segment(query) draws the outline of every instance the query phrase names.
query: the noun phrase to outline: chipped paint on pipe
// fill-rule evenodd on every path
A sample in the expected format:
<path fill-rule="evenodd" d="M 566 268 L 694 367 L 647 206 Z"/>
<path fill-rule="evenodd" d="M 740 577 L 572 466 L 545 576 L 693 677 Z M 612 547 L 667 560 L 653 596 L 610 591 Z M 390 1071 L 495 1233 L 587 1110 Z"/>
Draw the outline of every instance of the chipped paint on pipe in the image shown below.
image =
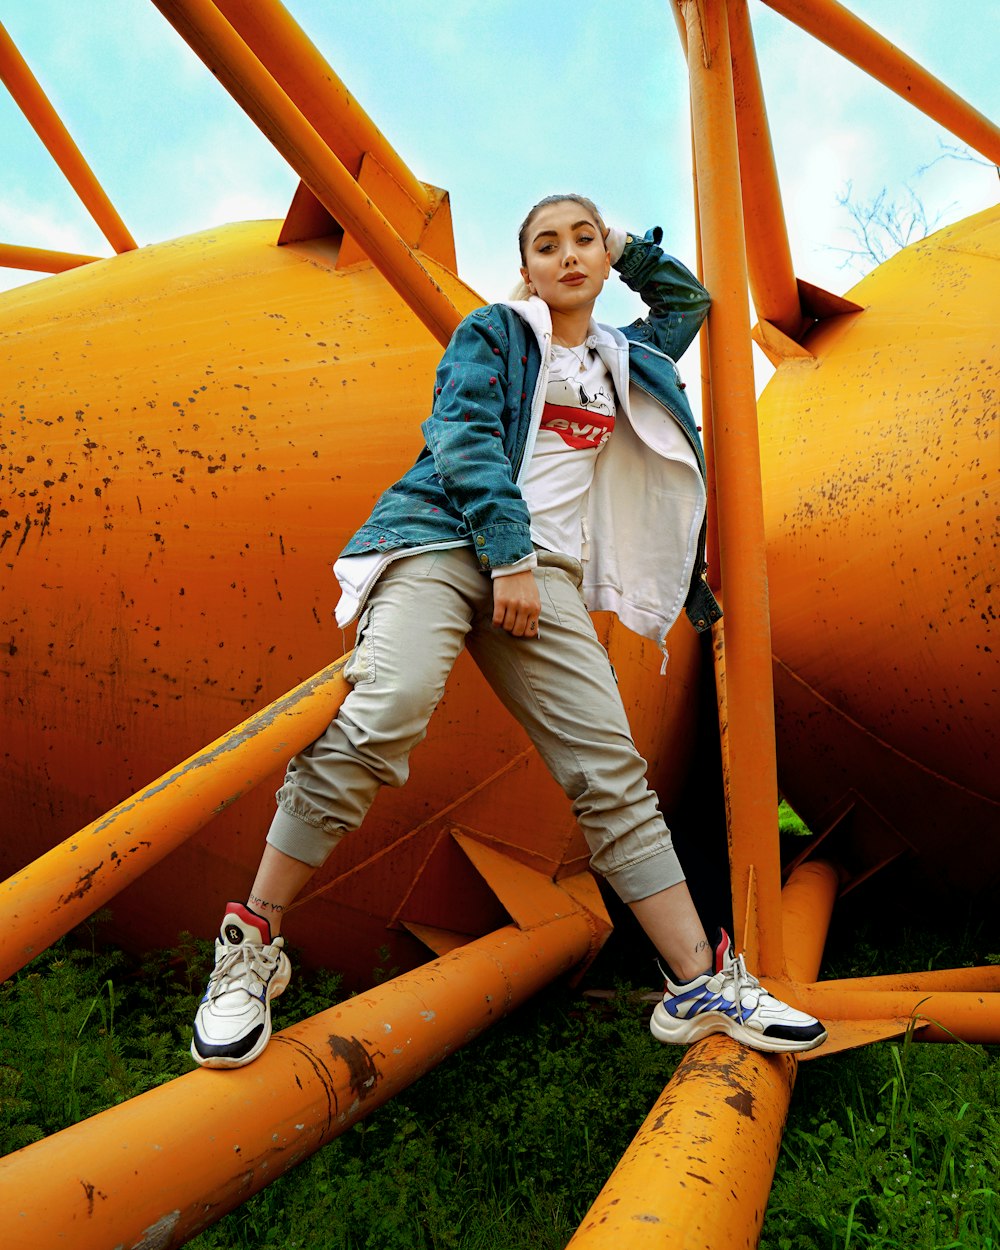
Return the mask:
<path fill-rule="evenodd" d="M 6 918 L 0 938 L 0 979 L 8 976 L 102 905 L 274 770 L 277 764 L 315 739 L 333 717 L 350 687 L 342 675 L 345 656 L 251 717 L 13 875 L 0 886 L 0 902 Z"/>
<path fill-rule="evenodd" d="M 6 1250 L 66 1247 L 82 1250 L 153 1244 L 160 1250 L 180 1245 L 355 1123 L 553 980 L 585 959 L 591 944 L 591 926 L 582 908 L 566 893 L 564 914 L 524 931 L 508 926 L 281 1032 L 255 1064 L 233 1071 L 198 1070 L 0 1160 L 0 1191 L 4 1196 Z"/>
<path fill-rule="evenodd" d="M 756 1247 L 797 1068 L 792 1056 L 755 1053 L 724 1037 L 712 1036 L 690 1048 L 566 1250 L 616 1246 L 637 1250 L 664 1246 L 720 1250 Z"/>

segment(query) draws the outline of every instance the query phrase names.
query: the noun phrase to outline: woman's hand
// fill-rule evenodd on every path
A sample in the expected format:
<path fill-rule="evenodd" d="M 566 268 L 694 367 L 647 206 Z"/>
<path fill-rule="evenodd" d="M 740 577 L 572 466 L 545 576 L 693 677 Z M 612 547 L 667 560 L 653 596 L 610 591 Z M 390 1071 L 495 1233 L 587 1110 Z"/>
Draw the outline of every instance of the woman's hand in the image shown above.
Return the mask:
<path fill-rule="evenodd" d="M 494 626 L 504 629 L 513 636 L 533 640 L 539 636 L 538 624 L 540 611 L 540 598 L 537 584 L 533 571 L 529 569 L 523 572 L 495 578 L 492 583 L 494 607 L 492 622 Z"/>

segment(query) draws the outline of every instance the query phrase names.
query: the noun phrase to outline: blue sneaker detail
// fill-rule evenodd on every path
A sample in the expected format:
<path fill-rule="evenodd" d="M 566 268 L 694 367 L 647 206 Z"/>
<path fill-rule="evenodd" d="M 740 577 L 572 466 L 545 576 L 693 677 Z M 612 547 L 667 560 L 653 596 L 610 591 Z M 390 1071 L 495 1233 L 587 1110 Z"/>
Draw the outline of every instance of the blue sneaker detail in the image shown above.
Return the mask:
<path fill-rule="evenodd" d="M 812 1049 L 826 1040 L 827 1031 L 819 1021 L 773 997 L 747 969 L 742 955 L 733 957 L 729 936 L 720 929 L 713 969 L 692 981 L 676 984 L 667 977 L 663 999 L 654 1009 L 649 1025 L 654 1037 L 665 1043 L 688 1044 L 712 1033 L 725 1033 L 753 1049 L 771 1052 L 797 1052 Z"/>

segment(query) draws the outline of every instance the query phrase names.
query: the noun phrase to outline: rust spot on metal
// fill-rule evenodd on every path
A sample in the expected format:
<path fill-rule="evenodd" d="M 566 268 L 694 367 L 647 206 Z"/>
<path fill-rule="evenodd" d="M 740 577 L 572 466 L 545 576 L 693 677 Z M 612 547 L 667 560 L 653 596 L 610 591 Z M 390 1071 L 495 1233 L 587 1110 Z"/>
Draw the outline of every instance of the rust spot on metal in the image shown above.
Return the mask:
<path fill-rule="evenodd" d="M 333 1058 L 342 1060 L 348 1067 L 350 1089 L 362 1102 L 374 1092 L 380 1074 L 373 1057 L 356 1037 L 346 1038 L 336 1035 L 329 1035 L 328 1044 Z"/>
<path fill-rule="evenodd" d="M 753 1111 L 754 1101 L 753 1096 L 748 1089 L 742 1089 L 723 1099 L 726 1103 L 734 1108 L 742 1115 L 746 1116 L 751 1120 L 755 1119 Z"/>
<path fill-rule="evenodd" d="M 59 899 L 61 905 L 82 897 L 93 888 L 95 877 L 103 866 L 103 859 L 95 866 L 84 873 L 78 878 L 76 888 Z"/>

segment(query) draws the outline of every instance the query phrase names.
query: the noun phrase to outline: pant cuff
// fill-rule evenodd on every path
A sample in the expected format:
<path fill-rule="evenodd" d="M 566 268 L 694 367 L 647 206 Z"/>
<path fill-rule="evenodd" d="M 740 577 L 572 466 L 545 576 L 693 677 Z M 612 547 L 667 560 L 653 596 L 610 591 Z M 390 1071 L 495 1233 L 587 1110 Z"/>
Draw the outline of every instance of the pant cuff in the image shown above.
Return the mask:
<path fill-rule="evenodd" d="M 607 882 L 626 904 L 639 901 L 685 880 L 685 876 L 678 857 L 672 845 L 668 845 L 661 850 L 639 861 L 626 865 L 606 875 Z"/>
<path fill-rule="evenodd" d="M 314 867 L 321 867 L 335 844 L 335 839 L 318 827 L 311 825 L 279 806 L 272 821 L 267 837 L 267 843 L 288 856 Z"/>

